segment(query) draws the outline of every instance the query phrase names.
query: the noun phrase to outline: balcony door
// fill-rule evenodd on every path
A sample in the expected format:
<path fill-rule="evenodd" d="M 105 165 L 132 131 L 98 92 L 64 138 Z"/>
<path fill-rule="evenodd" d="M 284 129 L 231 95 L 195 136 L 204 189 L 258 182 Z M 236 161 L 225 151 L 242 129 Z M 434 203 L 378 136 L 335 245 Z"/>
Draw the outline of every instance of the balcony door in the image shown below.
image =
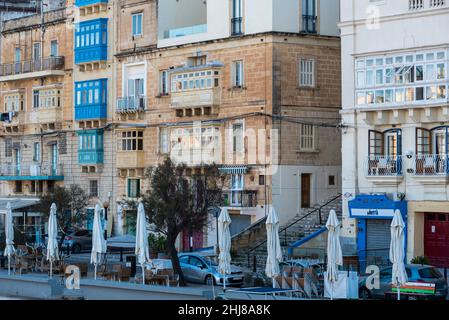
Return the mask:
<path fill-rule="evenodd" d="M 58 146 L 56 143 L 49 146 L 51 147 L 50 154 L 51 164 L 50 162 L 51 174 L 53 176 L 57 175 L 57 171 L 58 155 Z"/>
<path fill-rule="evenodd" d="M 301 174 L 301 208 L 310 208 L 311 206 L 311 174 Z"/>
<path fill-rule="evenodd" d="M 244 175 L 240 174 L 233 174 L 231 180 L 231 206 L 238 206 L 242 205 L 242 195 L 244 187 Z"/>
<path fill-rule="evenodd" d="M 22 62 L 21 64 L 22 58 L 22 53 L 20 48 L 15 48 L 14 57 L 14 64 L 15 74 L 17 74 L 21 72 L 21 70 Z"/>
<path fill-rule="evenodd" d="M 19 149 L 14 149 L 14 173 L 17 177 L 18 176 L 21 174 L 21 150 Z"/>
<path fill-rule="evenodd" d="M 41 69 L 41 44 L 39 43 L 34 43 L 33 48 L 33 60 L 34 70 L 36 71 L 40 71 Z"/>
<path fill-rule="evenodd" d="M 129 103 L 130 107 L 137 108 L 142 108 L 143 106 L 143 102 L 142 100 L 145 94 L 144 82 L 144 78 L 135 78 L 133 79 L 128 79 L 127 92 L 127 96 L 129 100 Z"/>
<path fill-rule="evenodd" d="M 302 0 L 302 12 L 303 30 L 301 31 L 308 33 L 315 33 L 317 32 L 316 27 L 316 0 Z"/>

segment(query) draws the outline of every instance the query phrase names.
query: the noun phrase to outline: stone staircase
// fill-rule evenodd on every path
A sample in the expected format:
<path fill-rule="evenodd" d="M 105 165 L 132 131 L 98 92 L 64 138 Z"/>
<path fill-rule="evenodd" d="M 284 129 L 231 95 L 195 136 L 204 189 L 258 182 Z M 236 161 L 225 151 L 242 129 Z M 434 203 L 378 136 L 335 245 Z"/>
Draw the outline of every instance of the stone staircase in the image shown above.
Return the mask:
<path fill-rule="evenodd" d="M 337 215 L 341 222 L 342 208 L 342 203 L 341 194 L 311 208 L 306 209 L 284 224 L 280 226 L 280 241 L 284 257 L 287 256 L 288 245 L 313 234 L 325 226 L 330 210 L 336 210 Z M 264 271 L 267 254 L 266 245 L 266 235 L 265 218 L 260 220 L 232 238 L 231 252 L 232 256 L 232 263 L 246 269 L 258 272 Z"/>

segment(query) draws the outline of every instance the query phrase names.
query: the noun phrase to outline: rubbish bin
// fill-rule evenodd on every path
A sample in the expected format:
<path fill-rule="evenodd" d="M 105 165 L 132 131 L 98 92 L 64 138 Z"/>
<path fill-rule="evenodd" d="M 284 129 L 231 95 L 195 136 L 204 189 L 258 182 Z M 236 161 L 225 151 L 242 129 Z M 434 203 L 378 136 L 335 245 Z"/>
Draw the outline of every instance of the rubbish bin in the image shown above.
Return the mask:
<path fill-rule="evenodd" d="M 130 277 L 135 277 L 136 271 L 136 256 L 134 255 L 130 255 L 126 257 L 126 266 L 131 268 L 131 272 Z"/>

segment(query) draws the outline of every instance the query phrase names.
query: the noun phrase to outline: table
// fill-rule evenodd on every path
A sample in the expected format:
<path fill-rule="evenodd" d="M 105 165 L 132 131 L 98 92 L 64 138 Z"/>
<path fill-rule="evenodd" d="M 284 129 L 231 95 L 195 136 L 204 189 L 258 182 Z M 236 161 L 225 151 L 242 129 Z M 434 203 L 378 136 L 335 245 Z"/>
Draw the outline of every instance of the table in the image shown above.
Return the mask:
<path fill-rule="evenodd" d="M 268 295 L 272 295 L 274 299 L 276 296 L 276 294 L 287 293 L 291 296 L 289 297 L 292 298 L 292 294 L 296 292 L 300 292 L 300 290 L 292 289 L 270 288 L 272 287 L 253 287 L 249 288 L 242 288 L 235 290 L 226 290 L 226 292 L 244 293 L 247 294 L 248 298 L 251 298 L 250 295 L 251 294 L 257 295 L 261 295 L 265 296 L 265 300 L 267 300 Z"/>

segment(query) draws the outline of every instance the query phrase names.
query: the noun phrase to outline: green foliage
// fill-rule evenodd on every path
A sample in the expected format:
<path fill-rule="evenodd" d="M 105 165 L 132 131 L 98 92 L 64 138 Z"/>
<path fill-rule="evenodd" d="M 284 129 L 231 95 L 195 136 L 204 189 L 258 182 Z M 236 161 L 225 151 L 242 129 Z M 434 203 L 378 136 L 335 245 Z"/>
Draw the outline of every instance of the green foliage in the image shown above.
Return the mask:
<path fill-rule="evenodd" d="M 160 252 L 166 252 L 167 248 L 166 242 L 167 240 L 166 236 L 162 235 L 156 236 L 155 234 L 151 234 L 148 236 L 148 240 L 149 246 L 150 248 L 153 253 Z"/>
<path fill-rule="evenodd" d="M 44 194 L 40 198 L 40 202 L 36 205 L 36 209 L 48 216 L 50 211 L 51 204 L 55 203 L 57 207 L 57 214 L 58 222 L 61 228 L 66 231 L 71 227 L 85 221 L 86 217 L 86 207 L 89 202 L 89 197 L 83 189 L 78 185 L 71 185 L 68 188 L 59 186 L 55 186 L 53 192 Z"/>
<path fill-rule="evenodd" d="M 412 264 L 425 265 L 429 265 L 430 263 L 427 257 L 423 256 L 420 256 L 413 258 L 411 261 Z"/>

